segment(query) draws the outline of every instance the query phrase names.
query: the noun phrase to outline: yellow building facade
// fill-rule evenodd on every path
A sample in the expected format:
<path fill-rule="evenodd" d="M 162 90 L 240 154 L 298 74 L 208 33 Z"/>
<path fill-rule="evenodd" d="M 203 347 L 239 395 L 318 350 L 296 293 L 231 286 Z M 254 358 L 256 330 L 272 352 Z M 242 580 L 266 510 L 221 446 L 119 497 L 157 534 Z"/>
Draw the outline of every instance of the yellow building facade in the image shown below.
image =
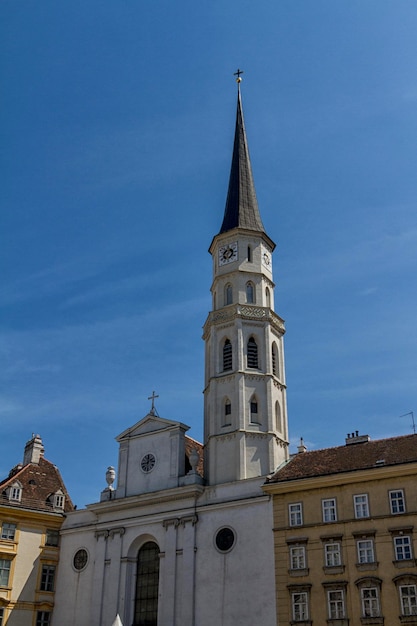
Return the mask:
<path fill-rule="evenodd" d="M 12 469 L 8 477 L 0 483 L 0 626 L 50 626 L 54 604 L 55 580 L 59 557 L 59 531 L 65 516 L 73 507 L 57 468 L 43 457 L 43 445 L 39 436 L 35 435 L 26 446 L 23 463 Z"/>
<path fill-rule="evenodd" d="M 264 488 L 273 497 L 274 515 L 274 537 L 276 572 L 277 622 L 280 626 L 292 624 L 307 625 L 311 624 L 337 626 L 383 624 L 390 626 L 417 624 L 417 479 L 417 435 L 375 441 L 353 434 L 346 441 L 346 446 L 307 452 L 304 446 L 275 474 Z"/>

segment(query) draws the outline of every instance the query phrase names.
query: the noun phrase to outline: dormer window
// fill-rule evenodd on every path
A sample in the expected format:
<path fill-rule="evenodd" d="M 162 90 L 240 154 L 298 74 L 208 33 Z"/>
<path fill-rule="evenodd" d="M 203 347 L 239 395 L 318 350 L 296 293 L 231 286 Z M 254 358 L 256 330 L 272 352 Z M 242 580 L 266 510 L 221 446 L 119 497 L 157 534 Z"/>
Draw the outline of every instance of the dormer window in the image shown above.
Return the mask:
<path fill-rule="evenodd" d="M 21 501 L 22 493 L 22 488 L 21 484 L 17 481 L 11 485 L 9 489 L 9 501 L 15 502 L 19 502 Z"/>
<path fill-rule="evenodd" d="M 60 509 L 64 509 L 65 499 L 65 497 L 61 490 L 60 490 L 54 494 L 53 495 L 53 504 L 54 508 Z"/>

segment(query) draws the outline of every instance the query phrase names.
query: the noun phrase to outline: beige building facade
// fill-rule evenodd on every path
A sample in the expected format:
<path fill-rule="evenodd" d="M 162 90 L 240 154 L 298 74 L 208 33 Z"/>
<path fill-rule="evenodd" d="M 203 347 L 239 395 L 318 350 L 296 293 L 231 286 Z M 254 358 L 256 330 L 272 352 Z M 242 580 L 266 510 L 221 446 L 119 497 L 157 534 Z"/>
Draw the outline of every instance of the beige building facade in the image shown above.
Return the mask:
<path fill-rule="evenodd" d="M 23 462 L 12 469 L 7 478 L 0 483 L 0 626 L 50 626 L 55 596 L 55 582 L 59 558 L 59 532 L 66 513 L 74 509 L 59 472 L 55 466 L 44 458 L 42 441 L 39 435 L 34 435 L 26 445 Z"/>
<path fill-rule="evenodd" d="M 388 626 L 417 623 L 417 572 L 416 561 L 417 539 L 417 435 L 374 441 L 354 433 L 346 439 L 346 446 L 308 452 L 302 444 L 298 452 L 264 487 L 265 492 L 273 496 L 277 612 L 279 625 L 298 624 L 329 624 L 333 626 L 384 624 Z"/>

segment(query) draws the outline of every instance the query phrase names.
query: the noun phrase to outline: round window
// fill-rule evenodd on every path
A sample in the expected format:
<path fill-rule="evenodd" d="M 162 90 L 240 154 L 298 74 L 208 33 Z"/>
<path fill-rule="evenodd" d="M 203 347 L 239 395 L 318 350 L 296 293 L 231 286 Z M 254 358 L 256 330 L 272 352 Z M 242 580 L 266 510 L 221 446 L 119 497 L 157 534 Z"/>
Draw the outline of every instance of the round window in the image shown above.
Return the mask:
<path fill-rule="evenodd" d="M 88 554 L 86 550 L 84 549 L 79 549 L 75 554 L 73 560 L 73 565 L 76 570 L 79 571 L 83 570 L 86 566 L 88 561 Z"/>
<path fill-rule="evenodd" d="M 235 534 L 233 530 L 228 527 L 224 527 L 217 532 L 215 539 L 215 544 L 218 550 L 222 552 L 226 552 L 231 550 L 234 545 L 235 541 Z"/>

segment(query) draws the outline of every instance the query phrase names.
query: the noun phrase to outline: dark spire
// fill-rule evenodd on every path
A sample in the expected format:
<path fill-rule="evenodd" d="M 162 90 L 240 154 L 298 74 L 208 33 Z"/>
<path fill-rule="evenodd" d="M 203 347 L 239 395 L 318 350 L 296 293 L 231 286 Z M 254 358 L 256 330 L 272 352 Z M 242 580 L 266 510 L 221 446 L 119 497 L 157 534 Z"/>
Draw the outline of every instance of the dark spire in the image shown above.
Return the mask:
<path fill-rule="evenodd" d="M 253 178 L 247 142 L 243 116 L 240 89 L 240 70 L 237 78 L 238 90 L 237 109 L 235 133 L 233 153 L 227 198 L 223 221 L 219 234 L 223 233 L 237 227 L 250 230 L 265 232 L 259 211 Z"/>

